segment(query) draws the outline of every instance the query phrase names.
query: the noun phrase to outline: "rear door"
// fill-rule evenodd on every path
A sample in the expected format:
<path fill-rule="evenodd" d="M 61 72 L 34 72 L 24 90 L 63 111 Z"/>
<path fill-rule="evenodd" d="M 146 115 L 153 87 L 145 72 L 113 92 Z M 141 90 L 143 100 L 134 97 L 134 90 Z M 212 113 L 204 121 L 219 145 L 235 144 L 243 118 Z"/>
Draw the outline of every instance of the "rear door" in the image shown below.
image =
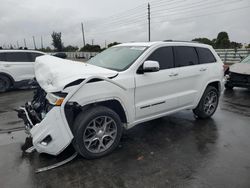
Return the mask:
<path fill-rule="evenodd" d="M 0 71 L 6 72 L 5 71 L 4 65 L 6 60 L 5 55 L 5 53 L 0 53 Z"/>
<path fill-rule="evenodd" d="M 194 105 L 194 104 L 196 100 L 194 100 L 198 97 L 201 86 L 202 80 L 201 81 L 202 74 L 201 67 L 199 64 L 199 58 L 195 48 L 191 46 L 174 46 L 175 65 L 178 69 L 179 76 L 178 77 L 178 84 L 182 86 L 183 87 L 177 87 L 175 88 L 177 91 L 179 98 L 178 104 L 180 108 L 186 107 Z"/>
<path fill-rule="evenodd" d="M 135 95 L 136 117 L 137 120 L 142 119 L 150 118 L 151 116 L 156 115 L 173 110 L 177 107 L 178 97 L 176 94 L 176 87 L 180 87 L 178 81 L 178 75 L 174 66 L 173 47 L 160 47 L 153 52 L 147 59 L 148 60 L 158 61 L 161 69 L 157 72 L 153 72 L 141 74 L 136 74 L 135 77 L 136 84 Z"/>
<path fill-rule="evenodd" d="M 217 63 L 217 61 L 210 49 L 201 47 L 196 47 L 196 50 L 198 54 L 199 60 L 199 70 L 201 74 L 200 81 L 201 93 L 203 88 L 204 91 L 204 87 L 205 89 L 207 83 L 211 81 L 211 80 L 218 79 L 218 75 L 221 75 L 222 67 L 221 69 L 222 65 L 219 63 Z"/>
<path fill-rule="evenodd" d="M 34 72 L 33 63 L 30 54 L 27 52 L 6 52 L 6 60 L 4 64 L 5 69 L 8 70 L 8 71 L 14 79 L 16 81 L 18 81 L 30 79 L 34 77 Z"/>

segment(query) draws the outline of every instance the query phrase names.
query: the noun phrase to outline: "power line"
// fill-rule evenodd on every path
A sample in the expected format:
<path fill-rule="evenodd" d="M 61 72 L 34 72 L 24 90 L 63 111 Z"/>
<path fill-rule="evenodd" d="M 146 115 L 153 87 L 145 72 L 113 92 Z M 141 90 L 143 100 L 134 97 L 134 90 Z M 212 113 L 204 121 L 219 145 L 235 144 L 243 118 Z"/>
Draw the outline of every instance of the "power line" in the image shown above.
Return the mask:
<path fill-rule="evenodd" d="M 173 5 L 177 5 L 175 4 L 181 3 L 181 4 L 187 0 L 176 0 L 176 1 L 168 3 L 164 2 L 166 1 L 158 3 L 153 3 L 151 2 L 152 6 L 152 10 L 154 8 L 166 6 Z"/>
<path fill-rule="evenodd" d="M 111 33 L 123 30 L 126 30 L 126 32 L 135 31 L 139 30 L 138 29 L 138 26 L 145 26 L 149 23 L 144 22 L 146 23 L 142 23 L 132 27 L 134 28 L 135 29 L 128 29 L 131 28 L 131 26 L 125 26 L 121 28 L 113 30 L 109 30 L 100 32 L 93 33 L 89 33 L 90 36 L 101 35 L 105 33 Z"/>
<path fill-rule="evenodd" d="M 216 5 L 201 7 L 197 7 L 196 9 L 186 10 L 171 12 L 170 12 L 166 14 L 160 14 L 153 17 L 155 18 L 159 18 L 167 16 L 178 15 L 176 14 L 191 12 L 193 13 L 195 11 L 199 11 L 197 12 L 203 11 L 207 9 L 210 9 L 214 7 L 218 8 L 224 5 L 225 4 L 214 4 Z M 231 1 L 231 3 L 228 2 L 228 4 L 236 3 L 238 1 L 233 0 L 235 1 Z"/>
<path fill-rule="evenodd" d="M 211 12 L 207 14 L 196 15 L 188 17 L 175 19 L 163 20 L 155 22 L 151 22 L 154 23 L 160 23 L 172 21 L 184 20 L 188 20 L 192 18 L 197 18 L 201 17 L 206 16 L 217 14 L 222 14 L 232 12 L 239 10 L 250 8 L 250 6 L 246 6 L 244 7 L 240 7 L 236 8 L 223 11 Z"/>
<path fill-rule="evenodd" d="M 172 21 L 185 20 L 189 20 L 193 18 L 197 18 L 211 15 L 223 14 L 231 12 L 235 12 L 235 11 L 249 8 L 250 6 L 243 6 L 245 7 L 240 7 L 232 9 L 224 10 L 226 11 L 221 11 L 211 12 L 207 14 L 203 14 L 195 15 L 188 17 L 175 19 L 171 19 L 158 21 L 152 21 L 151 23 L 155 24 L 160 23 L 162 23 Z M 95 35 L 95 36 L 98 35 L 103 35 L 105 33 L 111 33 L 119 31 L 124 30 L 124 28 L 120 28 L 120 29 L 104 31 L 104 32 L 95 33 L 91 34 L 92 36 Z M 140 29 L 138 28 L 134 28 L 136 29 L 132 29 L 130 30 L 126 29 L 126 32 L 134 31 L 138 31 Z M 145 22 L 144 24 L 136 25 L 139 26 L 145 26 L 146 24 Z"/>
<path fill-rule="evenodd" d="M 213 4 L 212 6 L 204 7 L 203 5 L 203 9 L 201 3 L 205 4 L 202 2 L 204 1 L 198 1 L 200 2 L 196 2 L 196 4 L 194 4 L 185 8 L 180 9 L 179 11 L 171 11 L 172 8 L 170 8 L 164 9 L 164 12 L 159 11 L 155 12 L 153 12 L 153 19 L 155 18 L 159 18 L 171 15 L 178 14 L 180 13 L 180 11 L 184 12 L 188 12 L 193 11 L 198 9 L 193 9 L 192 8 L 196 7 L 200 9 L 197 10 L 199 10 L 206 9 L 211 7 L 225 5 L 223 4 Z M 96 28 L 99 28 L 104 29 L 108 27 L 108 29 L 111 25 L 112 27 L 117 26 L 121 26 L 129 24 L 132 25 L 130 24 L 138 23 L 145 20 L 146 18 L 146 16 L 144 15 L 135 17 L 127 18 L 123 18 L 123 20 L 115 22 L 105 22 L 98 25 L 97 26 Z M 234 0 L 234 1 L 229 2 L 226 4 L 230 4 L 238 2 Z M 167 14 L 164 14 L 166 10 L 169 10 Z M 179 6 L 179 7 L 175 7 L 175 9 L 181 7 L 183 7 L 184 6 Z M 197 3 L 201 4 L 199 6 Z M 188 10 L 186 9 L 190 9 L 192 10 Z M 185 7 L 187 5 L 186 3 Z M 202 7 L 200 8 L 198 7 Z M 210 2 L 211 4 L 211 1 Z"/>
<path fill-rule="evenodd" d="M 139 11 L 144 10 L 146 10 L 146 4 L 142 4 L 132 9 L 127 10 L 121 13 L 112 15 L 112 16 L 107 17 L 104 19 L 109 20 L 106 23 L 119 21 L 124 20 L 124 17 L 129 18 L 127 17 L 131 17 L 132 20 L 134 16 L 143 16 L 145 17 L 143 12 L 139 12 Z M 150 2 L 155 2 L 156 4 L 160 2 L 161 3 L 171 2 L 175 0 L 167 0 L 169 1 L 163 0 L 158 0 L 160 1 L 156 0 L 158 1 L 152 1 Z M 180 0 L 178 1 L 182 1 L 184 0 Z"/>
<path fill-rule="evenodd" d="M 173 10 L 187 8 L 190 6 L 192 7 L 193 6 L 198 5 L 211 4 L 211 2 L 213 3 L 214 1 L 206 2 L 208 1 L 200 0 L 202 1 L 192 2 L 192 4 L 187 3 L 185 4 L 186 3 L 181 3 L 180 5 L 172 6 L 168 7 L 170 6 L 167 6 L 167 10 L 170 10 L 168 11 Z M 162 11 L 166 10 L 165 6 L 160 6 L 160 9 L 157 7 L 152 6 L 152 10 L 158 11 Z M 221 0 L 223 1 L 225 0 Z M 218 2 L 217 0 L 216 2 Z"/>
<path fill-rule="evenodd" d="M 181 12 L 187 12 L 197 10 L 198 7 L 198 10 L 206 9 L 208 8 L 219 7 L 224 5 L 225 7 L 225 3 L 218 2 L 216 3 L 211 4 L 213 5 L 207 4 L 193 5 L 179 9 L 180 10 L 171 11 L 171 9 L 166 9 L 158 10 L 157 12 L 153 12 L 156 13 L 153 15 L 159 15 L 157 14 L 166 13 L 161 11 L 169 10 L 168 11 L 168 13 L 176 14 L 179 14 Z M 232 1 L 228 1 L 227 4 L 228 5 L 236 3 L 238 3 L 238 0 L 234 0 Z M 168 15 L 170 14 L 166 14 Z M 211 6 L 208 6 L 209 5 Z M 190 9 L 192 10 L 189 10 Z"/>

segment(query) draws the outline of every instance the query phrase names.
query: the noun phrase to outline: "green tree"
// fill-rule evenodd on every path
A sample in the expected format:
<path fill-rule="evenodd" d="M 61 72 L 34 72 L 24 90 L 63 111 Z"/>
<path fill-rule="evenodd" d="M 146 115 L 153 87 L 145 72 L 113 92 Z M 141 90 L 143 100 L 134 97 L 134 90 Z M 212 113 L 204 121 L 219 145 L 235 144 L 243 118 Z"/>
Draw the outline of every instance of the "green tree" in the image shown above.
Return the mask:
<path fill-rule="evenodd" d="M 234 48 L 234 49 L 238 48 L 242 48 L 243 45 L 240 43 L 239 43 L 232 41 L 230 44 L 230 48 Z"/>
<path fill-rule="evenodd" d="M 63 50 L 63 45 L 61 37 L 61 32 L 54 32 L 51 34 L 52 40 L 52 44 L 57 51 L 59 51 L 59 52 Z"/>
<path fill-rule="evenodd" d="M 213 47 L 214 43 L 214 42 L 207 38 L 196 38 L 191 41 L 194 41 L 199 42 L 205 44 L 212 45 Z"/>
<path fill-rule="evenodd" d="M 117 42 L 113 42 L 113 43 L 108 44 L 108 48 L 109 48 L 116 45 L 121 44 Z"/>
<path fill-rule="evenodd" d="M 78 50 L 79 48 L 76 46 L 69 45 L 65 47 L 64 50 L 64 51 L 69 52 L 73 52 Z"/>
<path fill-rule="evenodd" d="M 215 48 L 219 48 L 223 49 L 230 48 L 230 42 L 229 37 L 227 32 L 220 32 L 217 37 L 215 44 Z"/>
<path fill-rule="evenodd" d="M 87 44 L 82 48 L 81 47 L 80 51 L 89 52 L 100 52 L 101 50 L 101 49 L 100 45 L 93 45 Z"/>

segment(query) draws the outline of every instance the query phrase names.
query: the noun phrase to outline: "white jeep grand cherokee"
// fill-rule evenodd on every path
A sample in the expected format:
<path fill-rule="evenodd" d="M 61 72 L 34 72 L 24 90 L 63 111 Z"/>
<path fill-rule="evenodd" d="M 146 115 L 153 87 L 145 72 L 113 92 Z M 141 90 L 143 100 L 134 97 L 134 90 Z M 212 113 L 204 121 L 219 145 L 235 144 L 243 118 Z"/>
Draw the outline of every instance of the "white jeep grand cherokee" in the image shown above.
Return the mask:
<path fill-rule="evenodd" d="M 41 56 L 46 54 L 45 53 L 37 51 L 27 50 L 0 50 L 0 92 L 4 92 L 8 90 L 9 88 L 13 87 L 17 87 L 27 85 L 30 80 L 34 78 L 34 64 L 36 57 L 37 57 Z"/>
<path fill-rule="evenodd" d="M 203 119 L 211 117 L 217 109 L 223 77 L 223 64 L 218 56 L 211 46 L 188 42 L 152 42 L 148 43 L 132 43 L 122 44 L 108 49 L 91 59 L 86 63 L 79 63 L 50 56 L 42 56 L 36 59 L 35 72 L 36 79 L 41 87 L 37 91 L 32 102 L 29 102 L 19 110 L 19 117 L 23 118 L 27 129 L 33 140 L 33 145 L 38 152 L 58 155 L 71 143 L 79 154 L 88 159 L 101 157 L 113 151 L 117 146 L 122 135 L 123 128 L 128 129 L 140 123 L 165 116 L 185 109 L 192 109 L 196 116 Z"/>

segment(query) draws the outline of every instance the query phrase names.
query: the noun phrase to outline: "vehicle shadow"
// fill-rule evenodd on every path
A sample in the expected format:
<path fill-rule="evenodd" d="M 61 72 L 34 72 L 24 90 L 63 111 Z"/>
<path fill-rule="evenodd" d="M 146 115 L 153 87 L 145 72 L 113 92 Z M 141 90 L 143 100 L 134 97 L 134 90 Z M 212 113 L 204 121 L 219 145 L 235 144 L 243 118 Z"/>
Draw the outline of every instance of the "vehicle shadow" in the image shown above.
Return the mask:
<path fill-rule="evenodd" d="M 87 160 L 79 156 L 70 163 L 56 169 L 46 172 L 40 174 L 34 175 L 34 185 L 47 187 L 60 186 L 76 186 L 80 185 L 83 187 L 105 187 L 134 187 L 132 186 L 142 187 L 146 185 L 149 187 L 155 187 L 171 185 L 177 182 L 182 183 L 187 183 L 193 179 L 196 169 L 207 164 L 213 158 L 218 137 L 217 126 L 213 119 L 203 120 L 197 120 L 191 115 L 190 111 L 186 111 L 138 125 L 124 133 L 119 146 L 114 152 L 107 156 L 100 159 L 92 160 Z M 33 154 L 33 157 L 28 157 L 32 169 L 45 166 L 50 165 L 72 154 L 74 150 L 70 147 L 56 158 L 45 154 Z M 156 180 L 161 178 L 161 182 Z M 167 181 L 162 181 L 162 179 L 167 179 Z"/>

